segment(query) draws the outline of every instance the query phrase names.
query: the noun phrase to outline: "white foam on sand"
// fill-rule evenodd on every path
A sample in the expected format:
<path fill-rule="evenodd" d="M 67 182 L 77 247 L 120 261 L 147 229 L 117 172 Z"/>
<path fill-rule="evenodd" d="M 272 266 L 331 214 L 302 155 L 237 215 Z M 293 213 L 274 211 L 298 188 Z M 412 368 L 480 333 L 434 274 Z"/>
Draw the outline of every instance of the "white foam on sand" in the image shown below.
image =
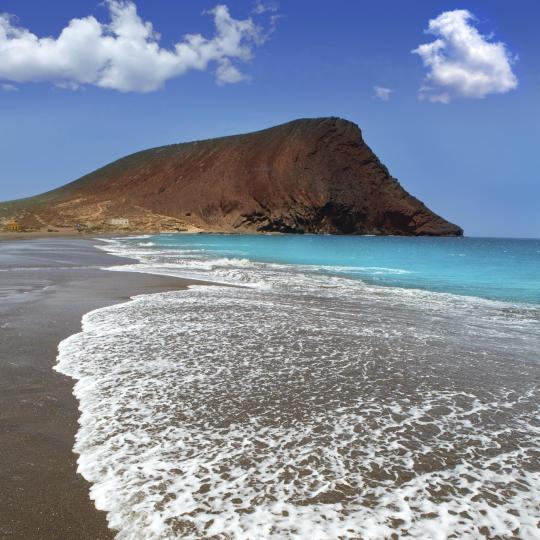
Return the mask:
<path fill-rule="evenodd" d="M 369 286 L 353 280 L 236 259 L 175 261 L 176 254 L 151 253 L 140 257 L 145 262 L 128 268 L 172 275 L 191 274 L 214 281 L 224 280 L 252 287 L 193 287 L 187 291 L 138 296 L 129 302 L 88 313 L 83 320 L 83 331 L 60 343 L 57 370 L 76 379 L 75 393 L 80 402 L 81 415 L 75 450 L 79 455 L 79 471 L 92 483 L 91 496 L 99 509 L 105 510 L 120 539 L 219 538 L 257 539 L 278 538 L 316 539 L 413 537 L 422 539 L 471 538 L 539 538 L 540 507 L 538 375 L 540 340 L 537 321 L 530 313 L 502 303 L 441 294 Z"/>

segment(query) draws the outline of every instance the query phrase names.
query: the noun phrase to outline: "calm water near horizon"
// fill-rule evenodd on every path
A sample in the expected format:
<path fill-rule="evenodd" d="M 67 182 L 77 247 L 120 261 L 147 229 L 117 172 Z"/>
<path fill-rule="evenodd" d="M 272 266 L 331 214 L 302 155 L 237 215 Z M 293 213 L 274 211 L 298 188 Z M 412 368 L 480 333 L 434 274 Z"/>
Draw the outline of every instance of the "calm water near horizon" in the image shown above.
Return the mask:
<path fill-rule="evenodd" d="M 411 537 L 424 539 L 469 538 L 539 538 L 540 513 L 540 241 L 506 239 L 207 235 L 146 235 L 103 242 L 105 251 L 137 259 L 134 264 L 110 268 L 187 277 L 220 284 L 144 296 L 85 315 L 82 332 L 61 342 L 58 370 L 76 378 L 82 416 L 76 445 L 81 473 L 93 484 L 91 495 L 122 539 L 217 538 L 373 539 Z"/>

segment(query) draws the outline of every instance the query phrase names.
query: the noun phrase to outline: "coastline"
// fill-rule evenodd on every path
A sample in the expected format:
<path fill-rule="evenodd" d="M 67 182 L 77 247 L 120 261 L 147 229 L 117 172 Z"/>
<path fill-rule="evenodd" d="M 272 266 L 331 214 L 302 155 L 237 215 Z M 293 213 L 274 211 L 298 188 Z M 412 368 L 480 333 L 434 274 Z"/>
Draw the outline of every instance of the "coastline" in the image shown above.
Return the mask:
<path fill-rule="evenodd" d="M 56 362 L 58 344 L 67 337 L 80 331 L 82 316 L 92 310 L 126 301 L 132 296 L 185 288 L 196 282 L 179 278 L 129 272 L 109 272 L 100 268 L 133 262 L 101 251 L 94 247 L 96 241 L 88 238 L 42 238 L 25 236 L 22 242 L 10 235 L 7 242 L 0 236 L 0 390 L 0 487 L 0 537 L 32 539 L 49 538 L 107 539 L 114 537 L 114 532 L 108 529 L 104 512 L 97 511 L 89 497 L 89 484 L 77 472 L 76 456 L 72 450 L 79 417 L 78 403 L 73 394 L 74 381 L 52 369 Z"/>
<path fill-rule="evenodd" d="M 59 231 L 43 231 L 11 232 L 0 231 L 0 242 L 28 240 L 49 239 L 57 239 L 55 240 L 66 239 L 94 240 L 98 238 L 117 237 L 150 234 L 160 234 L 159 232 L 137 231 L 128 231 L 124 230 L 96 232 L 79 232 L 72 229 Z"/>
<path fill-rule="evenodd" d="M 529 315 L 495 302 L 427 291 L 372 286 L 267 266 L 229 257 L 231 245 L 223 249 L 225 257 L 206 259 L 204 238 L 193 239 L 203 255 L 179 257 L 183 249 L 158 251 L 156 242 L 126 241 L 127 249 L 95 250 L 96 240 L 58 239 L 0 243 L 0 390 L 1 452 L 8 456 L 0 473 L 0 513 L 11 520 L 0 524 L 0 538 L 113 538 L 104 517 L 89 500 L 89 492 L 113 528 L 130 537 L 164 538 L 197 532 L 199 537 L 242 534 L 252 538 L 266 538 L 272 526 L 285 538 L 293 529 L 299 538 L 363 535 L 366 518 L 387 534 L 428 535 L 436 518 L 455 535 L 530 536 L 536 528 L 538 478 L 534 464 L 535 429 L 529 412 L 536 406 L 537 332 Z M 215 288 L 221 277 L 244 283 L 249 272 L 249 283 L 273 282 L 273 287 Z M 171 263 L 181 273 L 183 261 L 192 280 L 159 274 Z M 72 448 L 79 421 L 76 443 L 81 472 L 91 485 L 77 475 Z M 50 369 L 58 360 L 58 370 L 78 380 L 73 400 L 73 384 Z M 465 511 L 465 518 L 447 522 L 445 517 Z M 244 518 L 244 509 L 257 506 L 257 515 Z M 508 487 L 491 505 L 502 481 Z M 206 284 L 175 294 L 188 284 Z M 120 272 L 101 271 L 110 265 Z M 389 472 L 380 476 L 381 462 Z"/>
<path fill-rule="evenodd" d="M 84 476 L 90 480 L 97 506 L 107 510 L 110 523 L 126 537 L 154 538 L 238 536 L 256 538 L 297 536 L 331 538 L 367 535 L 366 522 L 381 536 L 430 536 L 436 526 L 444 536 L 531 537 L 537 526 L 538 477 L 534 459 L 536 429 L 530 413 L 537 405 L 537 312 L 490 300 L 433 291 L 371 285 L 339 276 L 325 276 L 301 266 L 254 262 L 259 248 L 267 250 L 270 239 L 260 239 L 254 247 L 246 238 L 204 238 L 130 239 L 111 244 L 109 252 L 141 261 L 131 269 L 248 285 L 241 288 L 193 287 L 189 291 L 139 296 L 132 301 L 86 314 L 82 332 L 61 342 L 58 369 L 78 380 L 76 388 L 82 414 L 76 446 Z M 303 248 L 314 254 L 363 247 L 362 239 L 294 239 L 286 242 L 294 260 Z M 458 250 L 433 241 L 434 260 L 439 260 L 441 244 L 448 256 L 507 253 L 498 242 L 485 246 L 469 240 Z M 371 270 L 403 274 L 403 252 L 398 261 L 391 257 Z M 496 255 L 494 267 L 505 267 Z M 406 248 L 409 240 L 394 241 Z"/>

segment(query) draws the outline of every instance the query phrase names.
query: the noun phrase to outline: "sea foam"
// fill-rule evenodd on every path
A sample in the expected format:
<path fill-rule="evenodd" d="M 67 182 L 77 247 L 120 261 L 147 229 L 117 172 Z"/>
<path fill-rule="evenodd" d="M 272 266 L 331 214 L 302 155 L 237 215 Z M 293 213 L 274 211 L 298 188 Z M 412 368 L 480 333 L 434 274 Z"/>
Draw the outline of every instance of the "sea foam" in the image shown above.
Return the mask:
<path fill-rule="evenodd" d="M 405 537 L 428 539 L 465 538 L 538 538 L 540 487 L 538 401 L 538 322 L 531 313 L 503 303 L 403 289 L 368 286 L 360 282 L 283 265 L 216 260 L 205 266 L 200 260 L 176 266 L 169 255 L 152 254 L 130 269 L 184 276 L 186 271 L 203 278 L 229 279 L 242 287 L 197 286 L 185 291 L 139 296 L 126 303 L 94 311 L 84 316 L 82 332 L 60 343 L 57 370 L 76 379 L 75 393 L 80 402 L 81 416 L 76 445 L 80 471 L 92 484 L 91 495 L 121 539 L 223 538 L 374 539 Z"/>

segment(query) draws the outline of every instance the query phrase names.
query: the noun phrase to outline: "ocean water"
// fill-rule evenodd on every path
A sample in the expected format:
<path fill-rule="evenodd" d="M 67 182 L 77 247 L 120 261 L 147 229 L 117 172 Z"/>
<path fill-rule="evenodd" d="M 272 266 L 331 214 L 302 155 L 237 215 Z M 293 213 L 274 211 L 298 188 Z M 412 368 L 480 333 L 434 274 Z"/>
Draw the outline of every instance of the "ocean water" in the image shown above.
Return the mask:
<path fill-rule="evenodd" d="M 294 265 L 292 269 L 302 265 L 303 270 L 365 281 L 368 283 L 474 296 L 496 300 L 540 304 L 540 240 L 529 239 L 439 238 L 379 237 L 296 235 L 254 236 L 219 235 L 159 235 L 145 241 L 137 239 L 123 241 L 124 249 L 136 246 L 138 255 L 142 252 L 141 248 L 150 247 L 150 251 L 142 254 L 147 258 L 157 248 L 161 262 L 185 265 L 190 269 L 207 270 L 203 268 L 192 268 L 189 262 L 196 260 L 210 263 L 211 279 L 219 266 L 243 267 L 244 263 L 257 262 L 261 263 Z M 233 274 L 232 283 L 238 279 Z M 173 261 L 165 261 L 166 256 Z"/>
<path fill-rule="evenodd" d="M 109 268 L 195 278 L 210 283 L 181 291 L 139 296 L 129 302 L 88 313 L 83 320 L 83 330 L 59 344 L 58 370 L 77 379 L 75 390 L 82 412 L 76 444 L 80 472 L 92 483 L 91 496 L 122 539 L 217 538 L 263 539 L 504 538 L 536 539 L 540 537 L 540 240 L 514 240 L 290 236 L 162 235 L 111 240 L 103 244 L 105 251 L 137 259 L 132 265 Z"/>

